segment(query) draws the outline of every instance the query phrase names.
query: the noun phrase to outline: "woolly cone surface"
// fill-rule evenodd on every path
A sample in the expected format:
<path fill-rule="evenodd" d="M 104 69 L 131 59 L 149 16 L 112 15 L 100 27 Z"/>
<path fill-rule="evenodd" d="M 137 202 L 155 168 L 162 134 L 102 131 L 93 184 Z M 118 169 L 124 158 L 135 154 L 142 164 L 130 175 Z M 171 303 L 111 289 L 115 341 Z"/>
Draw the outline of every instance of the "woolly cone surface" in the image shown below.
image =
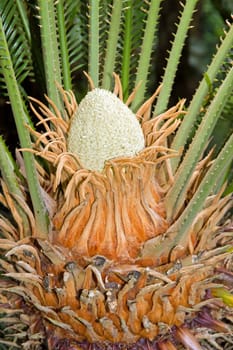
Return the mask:
<path fill-rule="evenodd" d="M 140 107 L 133 122 L 139 136 L 128 154 L 112 153 L 119 158 L 101 158 L 102 165 L 95 170 L 84 168 L 85 159 L 80 160 L 78 150 L 74 153 L 68 135 L 72 133 L 72 124 L 79 108 L 72 93 L 61 90 L 65 111 L 63 117 L 49 98 L 50 109 L 38 101 L 34 101 L 39 108 L 32 107 L 45 131 L 30 130 L 35 140 L 32 152 L 48 162 L 47 171 L 38 164 L 38 174 L 50 217 L 50 234 L 47 242 L 38 238 L 33 215 L 27 202 L 27 192 L 25 188 L 25 202 L 11 196 L 3 181 L 1 201 L 12 213 L 14 224 L 2 217 L 0 223 L 3 237 L 0 241 L 0 247 L 5 256 L 0 262 L 5 275 L 1 283 L 0 295 L 1 309 L 6 314 L 1 321 L 7 324 L 5 340 L 9 344 L 17 339 L 18 344 L 24 349 L 70 349 L 201 349 L 201 342 L 208 349 L 220 349 L 222 341 L 232 340 L 232 295 L 230 291 L 233 282 L 231 252 L 229 246 L 232 239 L 231 227 L 218 226 L 231 204 L 228 197 L 221 198 L 221 194 L 209 197 L 189 231 L 187 247 L 178 253 L 163 250 L 159 256 L 146 256 L 147 247 L 160 243 L 172 223 L 167 221 L 164 200 L 174 181 L 169 159 L 177 154 L 167 147 L 168 138 L 179 126 L 178 116 L 182 113 L 184 100 L 163 114 L 151 119 L 151 106 L 159 90 Z M 206 156 L 197 167 L 190 182 L 187 201 L 192 197 L 209 164 L 210 156 Z M 24 209 L 28 216 L 33 236 L 19 240 L 19 227 L 23 226 L 17 211 L 16 202 Z M 114 91 L 114 100 L 124 111 L 129 109 L 122 103 L 122 91 L 119 78 L 115 76 L 116 81 Z M 129 107 L 134 97 L 133 92 L 126 103 Z M 18 157 L 23 173 L 23 164 L 20 156 Z M 94 114 L 94 105 L 87 115 Z M 92 150 L 90 141 L 85 148 Z M 116 135 L 113 130 L 110 140 Z M 93 123 L 87 123 L 89 129 Z"/>

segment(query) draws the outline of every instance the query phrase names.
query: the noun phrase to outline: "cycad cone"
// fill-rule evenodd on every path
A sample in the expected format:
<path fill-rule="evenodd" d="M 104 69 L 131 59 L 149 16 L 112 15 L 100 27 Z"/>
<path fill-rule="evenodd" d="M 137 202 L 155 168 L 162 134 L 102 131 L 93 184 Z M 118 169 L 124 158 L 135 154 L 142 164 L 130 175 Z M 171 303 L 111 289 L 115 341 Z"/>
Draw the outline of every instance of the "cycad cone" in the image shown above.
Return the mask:
<path fill-rule="evenodd" d="M 68 150 L 78 156 L 84 168 L 92 170 L 102 171 L 106 161 L 118 157 L 134 156 L 144 148 L 144 138 L 141 127 L 136 117 L 128 107 L 114 94 L 106 90 L 96 88 L 87 94 L 80 104 L 77 112 L 73 118 L 69 132 L 68 143 Z"/>
<path fill-rule="evenodd" d="M 38 174 L 50 215 L 50 234 L 48 240 L 38 239 L 34 217 L 26 202 L 22 206 L 27 214 L 32 233 L 30 238 L 23 232 L 21 218 L 7 187 L 2 183 L 4 205 L 8 206 L 15 220 L 15 227 L 7 220 L 0 220 L 1 234 L 0 247 L 5 254 L 5 260 L 0 261 L 3 270 L 7 273 L 1 281 L 0 296 L 1 312 L 6 312 L 6 324 L 10 320 L 14 327 L 6 327 L 7 339 L 17 343 L 21 349 L 38 349 L 42 347 L 50 350 L 59 349 L 71 350 L 90 349 L 149 349 L 164 350 L 184 349 L 201 350 L 195 335 L 205 343 L 211 332 L 230 333 L 231 329 L 220 320 L 228 317 L 227 309 L 221 304 L 221 300 L 213 304 L 211 291 L 216 284 L 213 277 L 219 268 L 222 277 L 216 282 L 227 286 L 232 277 L 229 272 L 229 260 L 224 264 L 224 260 L 228 255 L 224 246 L 229 240 L 229 233 L 219 232 L 218 224 L 229 206 L 227 197 L 220 199 L 220 195 L 210 197 L 190 228 L 185 242 L 177 242 L 164 246 L 163 242 L 173 222 L 167 222 L 164 198 L 174 182 L 169 159 L 175 153 L 167 148 L 168 138 L 181 123 L 177 118 L 182 113 L 183 101 L 159 116 L 150 119 L 150 110 L 156 93 L 140 107 L 136 114 L 140 124 L 127 106 L 132 102 L 135 94 L 129 95 L 126 105 L 110 92 L 94 88 L 84 99 L 78 108 L 73 93 L 61 91 L 65 107 L 63 117 L 49 98 L 50 109 L 37 100 L 41 113 L 32 107 L 45 129 L 45 134 L 31 129 L 35 141 L 33 147 L 36 155 L 46 160 L 49 165 L 47 173 L 38 163 Z M 187 203 L 195 191 L 208 163 L 207 157 L 198 166 L 191 179 L 187 199 Z M 117 78 L 114 90 L 120 97 L 123 91 Z M 223 287 L 217 295 L 227 296 Z M 155 254 L 154 249 L 161 246 L 160 251 Z M 204 332 L 197 330 L 204 325 Z M 24 197 L 28 198 L 27 188 Z"/>

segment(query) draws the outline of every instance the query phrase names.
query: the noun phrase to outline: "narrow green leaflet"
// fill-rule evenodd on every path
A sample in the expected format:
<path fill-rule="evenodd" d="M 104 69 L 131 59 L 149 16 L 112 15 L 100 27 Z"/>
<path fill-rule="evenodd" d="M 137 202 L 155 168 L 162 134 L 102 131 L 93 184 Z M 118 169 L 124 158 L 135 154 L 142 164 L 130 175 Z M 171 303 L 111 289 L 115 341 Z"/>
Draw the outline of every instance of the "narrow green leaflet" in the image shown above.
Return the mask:
<path fill-rule="evenodd" d="M 140 53 L 142 44 L 150 6 L 150 1 L 144 1 L 136 2 L 132 0 L 127 0 L 123 2 L 122 17 L 120 30 L 118 42 L 116 58 L 115 71 L 120 76 L 123 90 L 123 98 L 125 102 L 129 94 L 131 93 L 135 86 L 135 82 L 138 64 L 140 57 Z M 152 27 L 152 32 L 154 29 Z"/>
<path fill-rule="evenodd" d="M 197 1 L 198 0 L 187 0 L 183 8 L 182 14 L 180 18 L 180 21 L 177 27 L 177 31 L 174 37 L 174 41 L 170 52 L 169 57 L 162 82 L 162 88 L 155 106 L 154 114 L 158 115 L 163 112 L 167 109 L 168 103 L 175 77 L 185 40 L 190 24 L 192 17 Z"/>
<path fill-rule="evenodd" d="M 62 0 L 57 3 L 58 8 L 57 12 L 58 16 L 59 42 L 61 46 L 60 39 L 60 37 L 63 36 L 64 45 L 64 49 L 61 47 L 60 51 L 62 58 L 62 74 L 65 88 L 65 75 L 67 75 L 70 85 L 70 78 L 72 82 L 72 88 L 75 89 L 76 87 L 80 88 L 80 86 L 75 78 L 77 74 L 82 70 L 88 71 L 88 17 L 86 12 L 87 10 L 84 6 L 82 0 Z M 60 28 L 61 26 L 60 20 L 63 24 L 64 28 Z M 59 15 L 60 11 L 61 6 L 61 16 Z M 66 62 L 68 62 L 68 66 L 66 66 Z"/>
<path fill-rule="evenodd" d="M 166 198 L 166 205 L 168 218 L 170 219 L 176 216 L 183 203 L 184 198 L 187 191 L 190 178 L 194 170 L 196 165 L 200 158 L 206 147 L 214 127 L 220 115 L 228 96 L 228 94 L 233 85 L 233 67 L 232 67 L 222 84 L 210 105 L 205 115 L 187 152 L 180 166 L 175 175 L 174 182 L 173 186 L 169 192 Z"/>
<path fill-rule="evenodd" d="M 89 60 L 88 64 L 90 77 L 91 77 L 96 87 L 99 85 L 99 0 L 92 0 L 90 1 L 89 24 Z"/>
<path fill-rule="evenodd" d="M 144 34 L 142 46 L 138 65 L 136 78 L 135 82 L 135 86 L 140 83 L 140 87 L 137 92 L 134 100 L 132 104 L 132 110 L 136 110 L 143 101 L 145 94 L 150 64 L 151 55 L 153 47 L 154 40 L 154 36 L 156 28 L 159 15 L 160 4 L 162 0 L 152 0 L 149 8 Z"/>
<path fill-rule="evenodd" d="M 27 16 L 27 9 L 25 1 L 19 0 L 14 1 L 16 2 L 17 8 L 19 12 L 21 20 L 23 24 L 24 31 L 26 35 L 28 41 L 30 42 L 31 40 L 31 36 L 29 24 L 29 20 Z M 8 2 L 9 4 L 9 1 Z"/>
<path fill-rule="evenodd" d="M 31 148 L 31 142 L 29 132 L 25 126 L 27 118 L 23 101 L 17 82 L 5 35 L 2 23 L 2 18 L 0 18 L 0 64 L 5 80 L 17 129 L 17 130 L 22 148 Z M 30 193 L 31 197 L 36 220 L 37 229 L 39 237 L 47 237 L 48 229 L 48 220 L 40 189 L 34 158 L 30 152 L 24 152 L 23 156 L 24 156 L 25 169 Z"/>
<path fill-rule="evenodd" d="M 184 211 L 176 222 L 169 230 L 171 232 L 178 232 L 173 243 L 177 243 L 182 242 L 186 235 L 187 231 L 190 227 L 196 216 L 201 210 L 203 208 L 206 198 L 213 192 L 215 188 L 219 178 L 222 174 L 222 169 L 226 168 L 232 162 L 233 148 L 233 134 L 231 136 L 223 148 L 218 156 L 214 161 L 203 180 L 195 194 L 189 203 L 188 207 Z"/>
<path fill-rule="evenodd" d="M 132 33 L 133 29 L 132 27 L 133 21 L 133 17 L 132 0 L 128 0 L 126 4 L 124 24 L 124 28 L 123 47 L 123 61 L 122 65 L 121 76 L 123 91 L 123 96 L 124 100 L 126 100 L 128 96 L 129 92 L 130 70 L 130 61 L 132 42 Z"/>
<path fill-rule="evenodd" d="M 22 2 L 20 7 L 14 0 L 2 0 L 0 3 L 0 12 L 2 20 L 2 24 L 5 32 L 6 38 L 8 45 L 8 49 L 11 55 L 15 74 L 17 78 L 18 83 L 21 85 L 28 76 L 33 76 L 33 66 L 31 54 L 30 49 L 30 35 L 28 38 L 28 30 L 27 22 L 25 18 L 24 7 Z M 5 79 L 3 79 L 3 75 L 2 68 L 0 68 L 0 93 L 3 94 L 5 93 L 6 89 Z"/>
<path fill-rule="evenodd" d="M 58 90 L 55 83 L 62 84 L 59 49 L 57 29 L 56 22 L 56 9 L 55 5 L 54 0 L 38 0 L 38 14 L 40 21 L 41 38 L 43 57 L 45 70 L 47 89 L 47 94 L 53 101 L 60 110 L 62 110 L 62 105 Z"/>
<path fill-rule="evenodd" d="M 67 40 L 66 33 L 65 18 L 63 1 L 58 1 L 56 7 L 57 5 L 57 16 L 58 24 L 59 42 L 60 46 L 61 60 L 63 83 L 64 89 L 69 90 L 72 88 L 71 79 L 71 71 L 70 67 L 69 54 Z"/>
<path fill-rule="evenodd" d="M 212 61 L 202 80 L 199 85 L 198 89 L 196 91 L 188 108 L 187 114 L 183 120 L 181 126 L 176 134 L 172 144 L 171 148 L 178 150 L 185 145 L 196 120 L 199 114 L 204 98 L 208 92 L 210 82 L 212 85 L 220 67 L 223 63 L 229 50 L 232 48 L 233 42 L 233 23 L 229 28 L 229 30 L 217 51 L 215 56 Z M 171 163 L 174 172 L 177 168 L 181 157 L 172 158 Z M 209 83 L 207 83 L 205 78 L 208 77 Z"/>
<path fill-rule="evenodd" d="M 23 194 L 19 185 L 16 173 L 16 165 L 12 157 L 3 140 L 2 136 L 0 136 L 0 164 L 1 174 L 3 179 L 7 186 L 9 191 L 12 195 L 16 197 L 20 197 L 23 201 L 24 197 Z M 30 235 L 30 230 L 28 220 L 26 215 L 22 209 L 17 203 L 16 206 L 19 212 L 22 219 L 22 225 L 24 229 L 24 235 Z M 20 237 L 23 238 L 23 235 Z"/>
<path fill-rule="evenodd" d="M 112 75 L 114 71 L 118 39 L 120 28 L 121 18 L 122 4 L 123 0 L 114 0 L 112 6 L 112 11 L 111 15 L 109 33 L 107 42 L 107 46 L 104 64 L 104 66 L 102 84 L 102 88 L 106 89 L 110 89 L 111 87 Z"/>

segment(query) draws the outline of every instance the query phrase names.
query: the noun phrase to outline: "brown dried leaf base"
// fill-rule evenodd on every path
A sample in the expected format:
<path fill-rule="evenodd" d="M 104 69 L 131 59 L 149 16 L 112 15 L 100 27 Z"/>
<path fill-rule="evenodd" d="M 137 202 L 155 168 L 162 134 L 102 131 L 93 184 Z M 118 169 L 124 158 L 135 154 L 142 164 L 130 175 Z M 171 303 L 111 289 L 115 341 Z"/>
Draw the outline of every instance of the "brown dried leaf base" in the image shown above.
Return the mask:
<path fill-rule="evenodd" d="M 214 277 L 217 265 L 222 269 L 222 284 L 229 286 L 233 279 L 223 268 L 223 261 L 228 254 L 222 249 L 216 249 L 198 256 L 191 256 L 178 262 L 160 267 L 141 267 L 137 265 L 118 265 L 100 256 L 73 261 L 68 251 L 60 247 L 55 247 L 48 242 L 39 241 L 11 243 L 1 239 L 0 244 L 1 249 L 7 249 L 7 261 L 1 261 L 2 268 L 7 271 L 5 285 L 1 287 L 1 311 L 7 314 L 1 321 L 8 326 L 14 321 L 19 324 L 27 326 L 24 337 L 27 341 L 22 341 L 24 350 L 28 341 L 31 345 L 30 349 L 41 349 L 34 338 L 40 337 L 40 344 L 45 342 L 49 349 L 99 349 L 101 345 L 103 349 L 182 349 L 188 346 L 192 349 L 202 349 L 197 338 L 206 340 L 207 335 L 212 333 L 228 336 L 232 333 L 232 324 L 228 326 L 220 320 L 231 316 L 220 300 L 211 296 L 211 290 L 221 284 Z M 20 337 L 20 328 L 16 336 Z M 12 338 L 9 331 L 8 338 Z"/>

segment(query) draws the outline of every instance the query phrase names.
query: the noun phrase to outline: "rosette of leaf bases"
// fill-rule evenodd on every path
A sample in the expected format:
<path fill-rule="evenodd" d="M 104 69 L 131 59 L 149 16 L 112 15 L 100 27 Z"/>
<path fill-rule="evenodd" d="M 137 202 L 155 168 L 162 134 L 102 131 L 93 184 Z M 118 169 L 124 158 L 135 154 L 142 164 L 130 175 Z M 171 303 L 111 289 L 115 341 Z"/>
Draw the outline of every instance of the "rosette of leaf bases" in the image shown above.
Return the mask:
<path fill-rule="evenodd" d="M 21 241 L 11 240 L 17 233 L 17 228 L 4 219 L 1 224 L 5 236 L 10 238 L 1 241 L 1 249 L 7 248 L 7 261 L 3 265 L 8 272 L 7 277 L 13 280 L 4 282 L 2 298 L 7 295 L 3 310 L 10 313 L 10 308 L 19 310 L 19 324 L 27 326 L 28 341 L 22 343 L 24 347 L 44 344 L 49 349 L 82 349 L 133 348 L 179 349 L 183 348 L 202 349 L 194 335 L 204 326 L 203 338 L 211 336 L 211 332 L 230 332 L 230 328 L 221 319 L 229 316 L 213 298 L 211 288 L 226 298 L 226 290 L 216 288 L 219 284 L 213 279 L 216 269 L 221 270 L 223 276 L 229 274 L 223 261 L 228 254 L 225 248 L 218 248 L 216 242 L 229 240 L 222 230 L 220 237 L 217 224 L 229 207 L 229 197 L 220 198 L 221 193 L 208 198 L 205 206 L 189 229 L 186 242 L 181 246 L 163 247 L 163 242 L 177 219 L 168 220 L 166 212 L 165 199 L 174 181 L 170 161 L 177 153 L 167 147 L 168 138 L 180 124 L 178 117 L 183 113 L 184 100 L 156 117 L 150 118 L 151 105 L 159 90 L 133 114 L 129 108 L 135 93 L 130 95 L 125 104 L 121 101 L 122 91 L 117 75 L 114 92 L 93 88 L 84 98 L 78 106 L 72 93 L 61 90 L 65 106 L 64 118 L 51 100 L 47 98 L 50 108 L 35 99 L 32 108 L 46 132 L 31 130 L 34 141 L 33 152 L 50 164 L 47 172 L 38 164 L 38 173 L 50 215 L 50 234 L 48 240 L 25 237 Z M 198 164 L 191 180 L 186 201 L 190 201 L 209 164 L 209 155 Z M 20 225 L 20 216 L 3 182 L 4 204 L 11 208 L 16 224 Z M 36 231 L 34 218 L 26 203 L 20 202 L 27 214 L 32 233 Z M 164 248 L 155 255 L 153 249 L 159 245 Z M 13 279 L 21 281 L 20 285 L 15 285 Z M 209 241 L 210 225 L 212 240 Z M 18 262 L 12 265 L 16 257 Z"/>

